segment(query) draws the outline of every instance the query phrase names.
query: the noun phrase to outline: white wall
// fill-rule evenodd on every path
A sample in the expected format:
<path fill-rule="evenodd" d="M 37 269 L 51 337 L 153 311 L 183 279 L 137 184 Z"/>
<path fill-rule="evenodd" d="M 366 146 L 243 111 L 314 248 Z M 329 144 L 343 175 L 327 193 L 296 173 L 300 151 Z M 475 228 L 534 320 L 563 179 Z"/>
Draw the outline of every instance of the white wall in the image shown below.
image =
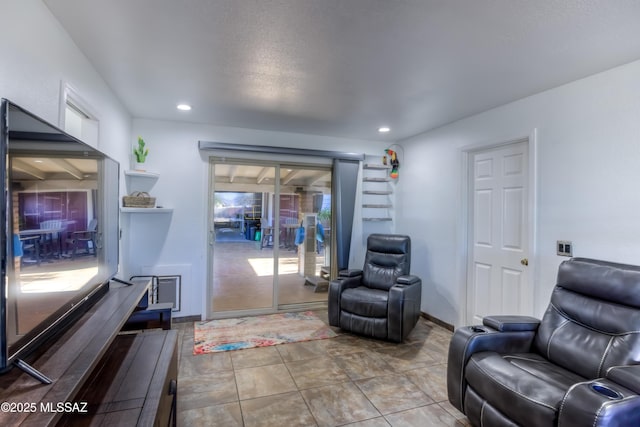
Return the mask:
<path fill-rule="evenodd" d="M 72 86 L 82 98 L 92 106 L 100 121 L 100 140 L 98 148 L 120 162 L 128 161 L 129 140 L 131 133 L 131 119 L 129 114 L 48 9 L 41 0 L 0 0 L 0 25 L 2 32 L 0 39 L 0 96 L 8 99 L 59 127 L 59 109 L 61 86 L 62 80 Z"/>
<path fill-rule="evenodd" d="M 150 153 L 145 163 L 147 170 L 161 174 L 151 191 L 151 195 L 157 198 L 157 203 L 174 209 L 171 214 L 123 214 L 123 222 L 130 232 L 123 240 L 123 258 L 127 260 L 125 270 L 127 275 L 158 273 L 169 274 L 172 270 L 178 274 L 185 274 L 187 278 L 183 277 L 182 308 L 175 316 L 199 315 L 205 313 L 204 293 L 207 276 L 207 199 L 209 164 L 208 157 L 211 153 L 198 151 L 198 140 L 243 144 L 287 147 L 368 153 L 382 152 L 387 143 L 255 130 L 142 119 L 133 119 L 132 147 L 138 136 L 142 136 L 150 149 Z"/>
<path fill-rule="evenodd" d="M 92 108 L 100 122 L 99 149 L 121 163 L 121 167 L 129 164 L 129 141 L 131 133 L 131 119 L 130 115 L 51 13 L 40 0 L 0 0 L 0 25 L 3 34 L 0 38 L 0 97 L 6 98 L 59 127 L 61 86 L 63 81 L 72 87 Z M 124 183 L 121 179 L 120 192 L 124 193 Z"/>
<path fill-rule="evenodd" d="M 537 129 L 537 218 L 536 253 L 530 257 L 530 268 L 534 268 L 534 314 L 539 317 L 547 306 L 560 262 L 566 259 L 555 255 L 555 240 L 572 240 L 574 245 L 574 255 L 636 264 L 640 263 L 640 188 L 640 60 L 518 101 L 439 128 L 401 142 L 405 148 L 407 161 L 402 165 L 402 175 L 411 177 L 398 186 L 397 200 L 399 216 L 397 231 L 409 233 L 413 239 L 413 273 L 422 276 L 424 284 L 422 310 L 451 324 L 460 325 L 463 319 L 465 286 L 463 221 L 460 213 L 462 205 L 462 147 L 479 144 L 492 144 L 529 136 Z"/>

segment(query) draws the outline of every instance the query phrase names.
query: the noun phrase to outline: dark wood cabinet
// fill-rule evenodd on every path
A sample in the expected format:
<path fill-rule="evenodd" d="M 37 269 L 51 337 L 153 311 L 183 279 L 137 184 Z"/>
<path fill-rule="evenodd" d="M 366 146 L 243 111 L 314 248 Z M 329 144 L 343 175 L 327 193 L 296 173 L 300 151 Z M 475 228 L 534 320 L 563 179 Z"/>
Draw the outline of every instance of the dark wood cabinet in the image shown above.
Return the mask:
<path fill-rule="evenodd" d="M 161 426 L 174 425 L 175 419 L 178 364 L 177 330 L 148 330 L 137 333 L 120 333 L 123 327 L 136 306 L 148 293 L 150 280 L 138 280 L 131 286 L 115 285 L 70 328 L 48 346 L 43 346 L 43 351 L 27 360 L 29 364 L 53 380 L 52 384 L 42 384 L 16 368 L 0 377 L 0 401 L 8 403 L 10 411 L 0 411 L 0 425 L 7 426 L 103 425 L 114 426 Z"/>
<path fill-rule="evenodd" d="M 155 330 L 137 334 L 119 335 L 115 340 L 78 395 L 77 401 L 86 402 L 88 407 L 88 413 L 70 413 L 63 416 L 58 426 L 100 425 L 107 426 L 175 426 L 177 391 L 177 330 L 165 331 Z"/>

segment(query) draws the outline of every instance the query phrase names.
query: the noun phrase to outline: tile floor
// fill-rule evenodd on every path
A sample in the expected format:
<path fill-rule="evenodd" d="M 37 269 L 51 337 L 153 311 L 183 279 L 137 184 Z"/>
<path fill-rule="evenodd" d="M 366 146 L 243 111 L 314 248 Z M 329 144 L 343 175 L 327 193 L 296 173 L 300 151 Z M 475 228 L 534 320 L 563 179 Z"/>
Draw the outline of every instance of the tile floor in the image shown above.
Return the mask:
<path fill-rule="evenodd" d="M 178 388 L 178 426 L 358 426 L 362 427 L 401 426 L 469 426 L 468 420 L 448 403 L 446 392 L 446 356 L 451 333 L 445 329 L 422 318 L 405 343 L 397 344 L 367 339 L 344 333 L 336 338 L 275 346 L 193 356 L 193 323 L 174 323 L 174 327 L 179 329 L 181 343 Z M 326 321 L 327 311 L 315 312 Z"/>

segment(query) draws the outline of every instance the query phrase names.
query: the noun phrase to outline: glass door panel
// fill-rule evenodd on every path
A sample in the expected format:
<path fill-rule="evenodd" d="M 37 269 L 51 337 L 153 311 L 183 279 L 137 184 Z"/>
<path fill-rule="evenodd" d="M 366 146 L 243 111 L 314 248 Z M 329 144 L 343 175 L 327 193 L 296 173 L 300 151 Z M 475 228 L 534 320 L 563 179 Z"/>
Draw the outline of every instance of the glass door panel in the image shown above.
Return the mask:
<path fill-rule="evenodd" d="M 281 165 L 280 172 L 279 221 L 278 280 L 278 303 L 280 307 L 295 304 L 326 302 L 330 267 L 330 254 L 329 245 L 330 241 L 331 207 L 331 168 L 317 168 L 288 165 Z"/>
<path fill-rule="evenodd" d="M 313 306 L 327 302 L 331 252 L 331 179 L 332 171 L 330 166 L 317 166 L 283 165 L 278 163 L 214 158 L 211 163 L 212 179 L 210 198 L 210 265 L 209 282 L 213 317 L 228 317 L 242 313 L 251 314 L 284 310 L 303 305 Z M 306 236 L 301 236 L 301 228 Z"/>
<path fill-rule="evenodd" d="M 269 216 L 271 195 L 275 193 L 275 182 L 276 167 L 266 165 L 229 163 L 220 161 L 213 164 L 214 178 L 212 208 L 213 213 L 212 224 L 213 243 L 211 276 L 212 283 L 213 313 L 250 310 L 255 311 L 266 311 L 274 309 L 274 262 L 273 251 L 268 250 L 270 236 L 266 234 L 269 230 L 265 223 Z"/>

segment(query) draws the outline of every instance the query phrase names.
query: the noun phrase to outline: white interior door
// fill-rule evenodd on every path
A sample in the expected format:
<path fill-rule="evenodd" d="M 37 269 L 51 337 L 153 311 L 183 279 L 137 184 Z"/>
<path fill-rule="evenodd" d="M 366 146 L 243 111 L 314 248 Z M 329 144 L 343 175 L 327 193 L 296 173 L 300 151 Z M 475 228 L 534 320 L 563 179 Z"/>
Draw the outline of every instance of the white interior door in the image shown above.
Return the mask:
<path fill-rule="evenodd" d="M 470 246 L 467 285 L 467 321 L 473 324 L 481 323 L 483 317 L 488 315 L 511 314 L 529 314 L 529 309 L 528 250 L 529 246 L 528 223 L 528 143 L 524 141 L 482 151 L 471 153 L 469 165 L 469 238 Z"/>

